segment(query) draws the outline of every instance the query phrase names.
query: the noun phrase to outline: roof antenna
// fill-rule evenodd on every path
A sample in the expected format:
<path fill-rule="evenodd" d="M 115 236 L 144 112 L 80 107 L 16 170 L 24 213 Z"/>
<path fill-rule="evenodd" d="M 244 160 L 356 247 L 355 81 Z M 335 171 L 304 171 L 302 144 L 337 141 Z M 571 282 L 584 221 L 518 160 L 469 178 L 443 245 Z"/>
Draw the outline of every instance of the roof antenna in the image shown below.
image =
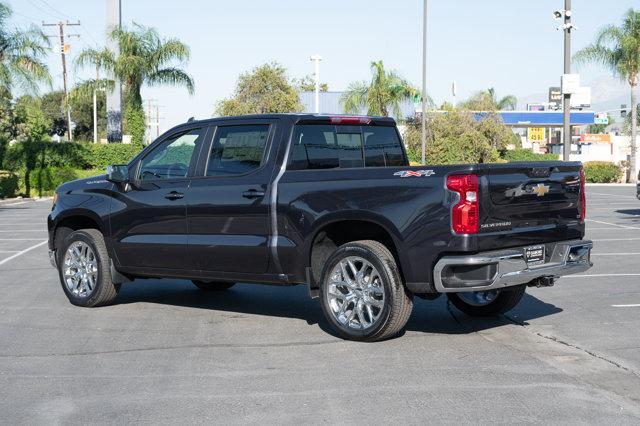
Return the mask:
<path fill-rule="evenodd" d="M 187 120 L 187 124 L 188 123 L 195 121 L 195 119 L 193 116 L 191 117 Z"/>

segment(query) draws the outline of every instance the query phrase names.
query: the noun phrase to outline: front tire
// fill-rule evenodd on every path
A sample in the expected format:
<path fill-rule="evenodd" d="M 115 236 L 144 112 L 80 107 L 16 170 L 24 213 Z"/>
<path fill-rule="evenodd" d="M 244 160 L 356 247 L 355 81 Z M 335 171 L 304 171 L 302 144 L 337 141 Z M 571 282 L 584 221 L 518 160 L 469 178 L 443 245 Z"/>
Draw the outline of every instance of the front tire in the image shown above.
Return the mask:
<path fill-rule="evenodd" d="M 211 282 L 196 280 L 192 280 L 192 283 L 201 290 L 206 291 L 223 291 L 233 287 L 236 283 L 222 282 Z"/>
<path fill-rule="evenodd" d="M 448 300 L 458 309 L 467 315 L 479 317 L 485 317 L 496 316 L 504 313 L 514 308 L 520 301 L 525 293 L 526 284 L 511 288 L 500 290 L 475 292 L 455 293 L 447 293 Z"/>
<path fill-rule="evenodd" d="M 112 304 L 116 298 L 120 287 L 112 282 L 108 252 L 102 235 L 97 229 L 83 229 L 72 231 L 65 235 L 60 245 L 59 262 L 58 270 L 61 284 L 66 296 L 72 304 L 84 307 L 94 307 Z"/>
<path fill-rule="evenodd" d="M 380 341 L 396 336 L 404 329 L 413 308 L 412 297 L 402 282 L 398 267 L 393 256 L 385 246 L 377 241 L 364 240 L 347 243 L 338 248 L 326 261 L 322 272 L 320 300 L 325 317 L 341 337 L 352 340 L 367 341 Z"/>

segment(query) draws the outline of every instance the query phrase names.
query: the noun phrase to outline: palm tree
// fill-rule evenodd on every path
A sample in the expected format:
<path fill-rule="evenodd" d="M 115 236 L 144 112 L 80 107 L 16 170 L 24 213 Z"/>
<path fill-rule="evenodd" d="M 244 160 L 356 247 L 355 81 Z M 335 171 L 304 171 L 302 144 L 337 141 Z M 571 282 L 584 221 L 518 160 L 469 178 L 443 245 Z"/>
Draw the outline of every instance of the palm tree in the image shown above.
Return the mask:
<path fill-rule="evenodd" d="M 117 78 L 124 84 L 125 126 L 135 121 L 138 125 L 138 129 L 128 129 L 132 132 L 141 130 L 144 134 L 144 125 L 139 129 L 139 121 L 144 122 L 144 114 L 142 104 L 141 89 L 144 84 L 152 86 L 160 85 L 185 86 L 190 94 L 194 93 L 194 80 L 179 66 L 189 61 L 190 53 L 188 46 L 177 39 L 162 39 L 156 29 L 134 23 L 132 29 L 122 28 L 114 28 L 108 36 L 119 44 L 119 53 L 117 57 L 108 54 L 101 50 L 92 49 L 81 53 L 78 62 L 79 66 L 93 65 L 110 75 Z M 133 134 L 134 139 L 139 138 L 142 142 L 142 136 Z"/>
<path fill-rule="evenodd" d="M 497 110 L 515 110 L 517 105 L 517 98 L 512 95 L 507 95 L 498 100 L 494 87 L 492 87 L 488 89 L 486 93 L 489 98 L 491 102 L 495 106 Z"/>
<path fill-rule="evenodd" d="M 477 92 L 465 101 L 461 103 L 461 107 L 475 111 L 488 111 L 511 110 L 515 110 L 517 103 L 517 98 L 512 95 L 507 95 L 499 99 L 498 98 L 495 89 L 492 87 L 484 91 Z"/>
<path fill-rule="evenodd" d="M 38 27 L 32 26 L 24 30 L 9 28 L 7 20 L 12 16 L 12 9 L 4 3 L 0 3 L 0 89 L 10 94 L 13 88 L 18 87 L 26 92 L 38 93 L 38 83 L 42 82 L 50 84 L 51 79 L 45 59 L 49 45 L 49 40 Z"/>
<path fill-rule="evenodd" d="M 358 113 L 363 107 L 367 109 L 367 115 L 388 116 L 391 111 L 396 118 L 401 118 L 400 102 L 410 99 L 415 96 L 418 92 L 409 82 L 401 77 L 395 71 L 386 71 L 384 67 L 383 61 L 372 61 L 370 65 L 373 77 L 369 85 L 364 81 L 360 81 L 351 83 L 346 91 L 339 100 L 346 113 Z"/>
<path fill-rule="evenodd" d="M 623 80 L 627 80 L 631 89 L 631 137 L 630 182 L 636 182 L 637 178 L 636 172 L 637 100 L 638 75 L 640 68 L 640 12 L 631 8 L 623 15 L 623 21 L 620 26 L 608 25 L 600 29 L 596 37 L 595 42 L 578 51 L 573 58 L 578 64 L 590 62 L 602 64 Z"/>

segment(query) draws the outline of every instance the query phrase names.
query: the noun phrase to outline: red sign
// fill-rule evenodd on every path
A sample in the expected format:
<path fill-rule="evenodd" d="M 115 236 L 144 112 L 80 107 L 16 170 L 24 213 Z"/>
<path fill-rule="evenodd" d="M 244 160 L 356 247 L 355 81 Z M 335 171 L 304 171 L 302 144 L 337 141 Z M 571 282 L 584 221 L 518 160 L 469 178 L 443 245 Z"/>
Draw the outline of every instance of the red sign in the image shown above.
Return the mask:
<path fill-rule="evenodd" d="M 585 143 L 611 143 L 611 138 L 610 134 L 581 134 L 580 137 L 580 142 Z"/>

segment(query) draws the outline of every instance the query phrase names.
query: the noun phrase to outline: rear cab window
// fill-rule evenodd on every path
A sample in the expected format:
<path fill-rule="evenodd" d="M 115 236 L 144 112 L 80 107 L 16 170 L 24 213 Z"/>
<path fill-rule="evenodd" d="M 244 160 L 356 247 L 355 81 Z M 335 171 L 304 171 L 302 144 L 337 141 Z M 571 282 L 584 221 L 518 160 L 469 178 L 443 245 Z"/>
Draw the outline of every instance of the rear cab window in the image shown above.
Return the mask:
<path fill-rule="evenodd" d="M 385 126 L 362 126 L 311 124 L 295 125 L 288 168 L 290 170 L 301 170 L 343 168 L 404 166 L 408 164 L 402 146 L 402 142 L 395 127 Z"/>

